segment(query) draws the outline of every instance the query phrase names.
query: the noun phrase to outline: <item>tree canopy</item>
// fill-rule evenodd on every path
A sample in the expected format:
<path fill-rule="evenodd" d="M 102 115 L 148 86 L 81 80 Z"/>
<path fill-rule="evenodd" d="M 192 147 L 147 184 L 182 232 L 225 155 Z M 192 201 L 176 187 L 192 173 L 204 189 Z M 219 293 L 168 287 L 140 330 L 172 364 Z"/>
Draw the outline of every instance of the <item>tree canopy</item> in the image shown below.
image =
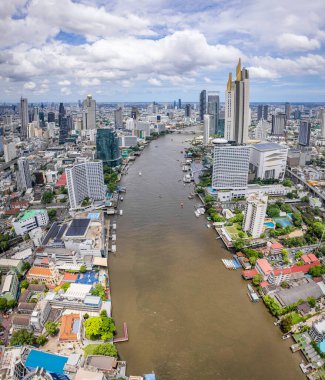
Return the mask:
<path fill-rule="evenodd" d="M 93 340 L 108 340 L 112 338 L 115 330 L 116 330 L 114 322 L 112 318 L 108 317 L 104 315 L 97 317 L 91 317 L 87 319 L 84 323 L 85 331 L 87 337 Z"/>
<path fill-rule="evenodd" d="M 42 196 L 42 203 L 51 203 L 54 197 L 54 195 L 52 191 L 45 191 Z"/>
<path fill-rule="evenodd" d="M 10 345 L 12 346 L 25 345 L 33 345 L 35 342 L 35 338 L 34 333 L 26 329 L 22 329 L 14 332 L 10 341 Z"/>

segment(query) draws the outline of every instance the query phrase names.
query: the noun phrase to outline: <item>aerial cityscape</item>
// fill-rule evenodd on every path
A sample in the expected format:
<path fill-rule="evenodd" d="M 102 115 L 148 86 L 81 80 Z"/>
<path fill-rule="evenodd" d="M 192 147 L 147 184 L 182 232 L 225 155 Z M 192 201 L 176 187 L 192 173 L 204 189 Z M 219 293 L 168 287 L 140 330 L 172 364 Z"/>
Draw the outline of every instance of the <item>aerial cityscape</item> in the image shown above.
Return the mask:
<path fill-rule="evenodd" d="M 79 0 L 1 0 L 0 7 L 0 253 L 0 378 L 11 380 L 170 380 L 178 379 L 267 380 L 325 379 L 325 104 L 324 69 L 325 3 L 282 0 L 266 4 L 253 0 L 245 2 L 152 2 Z"/>

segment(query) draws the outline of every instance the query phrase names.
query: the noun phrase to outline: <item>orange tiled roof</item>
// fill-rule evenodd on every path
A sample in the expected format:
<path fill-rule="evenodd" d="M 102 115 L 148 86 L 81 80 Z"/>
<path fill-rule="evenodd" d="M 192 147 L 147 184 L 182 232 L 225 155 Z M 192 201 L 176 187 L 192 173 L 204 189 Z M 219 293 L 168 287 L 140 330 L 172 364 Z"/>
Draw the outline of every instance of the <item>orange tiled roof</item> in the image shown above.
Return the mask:
<path fill-rule="evenodd" d="M 69 314 L 71 315 L 66 315 L 62 316 L 59 336 L 59 340 L 66 340 L 70 341 L 73 340 L 77 340 L 77 334 L 72 331 L 74 321 L 76 320 L 80 320 L 80 315 L 78 314 Z"/>
<path fill-rule="evenodd" d="M 52 277 L 52 274 L 49 268 L 40 267 L 36 266 L 33 266 L 29 271 L 27 275 L 28 276 L 35 276 L 33 275 L 39 276 L 43 276 Z"/>
<path fill-rule="evenodd" d="M 78 274 L 68 273 L 70 272 L 64 272 L 64 276 L 62 281 L 76 281 L 78 277 Z"/>

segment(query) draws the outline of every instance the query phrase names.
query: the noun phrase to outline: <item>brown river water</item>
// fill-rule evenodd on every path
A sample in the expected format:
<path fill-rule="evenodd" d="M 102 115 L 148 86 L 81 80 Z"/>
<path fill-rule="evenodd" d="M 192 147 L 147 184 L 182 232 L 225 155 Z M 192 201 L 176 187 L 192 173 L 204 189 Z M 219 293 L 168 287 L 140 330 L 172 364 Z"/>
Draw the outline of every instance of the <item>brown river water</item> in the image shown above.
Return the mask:
<path fill-rule="evenodd" d="M 157 380 L 178 379 L 212 379 L 233 380 L 274 379 L 293 380 L 305 378 L 299 368 L 300 354 L 292 354 L 289 347 L 293 340 L 282 340 L 279 328 L 274 326 L 273 319 L 261 302 L 254 304 L 249 300 L 245 281 L 241 278 L 240 271 L 228 271 L 220 260 L 232 256 L 226 251 L 213 230 L 206 227 L 206 219 L 202 216 L 198 218 L 194 215 L 194 205 L 198 203 L 198 199 L 189 200 L 188 196 L 193 188 L 192 184 L 183 185 L 181 163 L 184 159 L 181 152 L 191 139 L 190 135 L 174 134 L 162 137 L 150 144 L 130 168 L 128 173 L 123 179 L 123 185 L 127 186 L 127 192 L 119 207 L 123 209 L 123 216 L 117 217 L 117 253 L 109 257 L 109 267 L 112 295 L 113 317 L 121 334 L 123 321 L 127 322 L 130 341 L 118 344 L 120 358 L 127 361 L 127 372 L 134 375 L 155 372 Z M 180 207 L 182 201 L 185 207 Z"/>

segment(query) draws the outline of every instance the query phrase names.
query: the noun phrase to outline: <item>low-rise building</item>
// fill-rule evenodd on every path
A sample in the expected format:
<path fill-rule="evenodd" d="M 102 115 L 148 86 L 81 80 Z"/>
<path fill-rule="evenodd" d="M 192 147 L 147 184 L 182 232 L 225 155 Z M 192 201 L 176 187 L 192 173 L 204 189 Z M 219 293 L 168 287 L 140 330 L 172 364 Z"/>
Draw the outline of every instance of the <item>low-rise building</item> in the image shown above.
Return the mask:
<path fill-rule="evenodd" d="M 51 306 L 49 302 L 45 299 L 42 300 L 38 302 L 36 307 L 33 311 L 31 315 L 30 322 L 31 326 L 36 330 L 41 331 L 44 326 L 49 316 L 51 310 Z"/>
<path fill-rule="evenodd" d="M 259 274 L 260 273 L 262 275 L 264 280 L 267 280 L 270 274 L 272 273 L 273 269 L 273 268 L 269 262 L 265 259 L 258 259 L 256 262 L 255 268 Z"/>
<path fill-rule="evenodd" d="M 319 342 L 325 340 L 325 319 L 320 320 L 312 324 L 312 326 L 309 332 L 309 334 L 314 341 Z"/>
<path fill-rule="evenodd" d="M 73 314 L 63 315 L 61 319 L 59 337 L 59 341 L 75 341 L 80 339 L 81 323 L 80 313 L 75 313 Z"/>
<path fill-rule="evenodd" d="M 47 284 L 45 285 L 55 286 L 59 284 L 61 280 L 62 276 L 59 272 L 57 268 L 51 263 L 50 263 L 48 268 L 33 266 L 28 272 L 26 278 L 30 281 L 31 281 L 35 280 Z"/>
<path fill-rule="evenodd" d="M 18 216 L 17 220 L 16 220 L 12 223 L 14 228 L 17 235 L 23 235 L 36 228 L 40 227 L 44 227 L 48 224 L 49 220 L 48 214 L 46 210 L 28 210 Z"/>
<path fill-rule="evenodd" d="M 2 275 L 7 273 L 12 270 L 19 274 L 22 274 L 23 270 L 23 261 L 19 259 L 12 259 L 0 258 L 0 271 Z"/>
<path fill-rule="evenodd" d="M 0 296 L 5 298 L 8 300 L 6 301 L 16 300 L 19 286 L 19 281 L 17 276 L 15 272 L 14 271 L 10 271 L 7 275 L 2 277 L 2 279 L 0 291 Z"/>

